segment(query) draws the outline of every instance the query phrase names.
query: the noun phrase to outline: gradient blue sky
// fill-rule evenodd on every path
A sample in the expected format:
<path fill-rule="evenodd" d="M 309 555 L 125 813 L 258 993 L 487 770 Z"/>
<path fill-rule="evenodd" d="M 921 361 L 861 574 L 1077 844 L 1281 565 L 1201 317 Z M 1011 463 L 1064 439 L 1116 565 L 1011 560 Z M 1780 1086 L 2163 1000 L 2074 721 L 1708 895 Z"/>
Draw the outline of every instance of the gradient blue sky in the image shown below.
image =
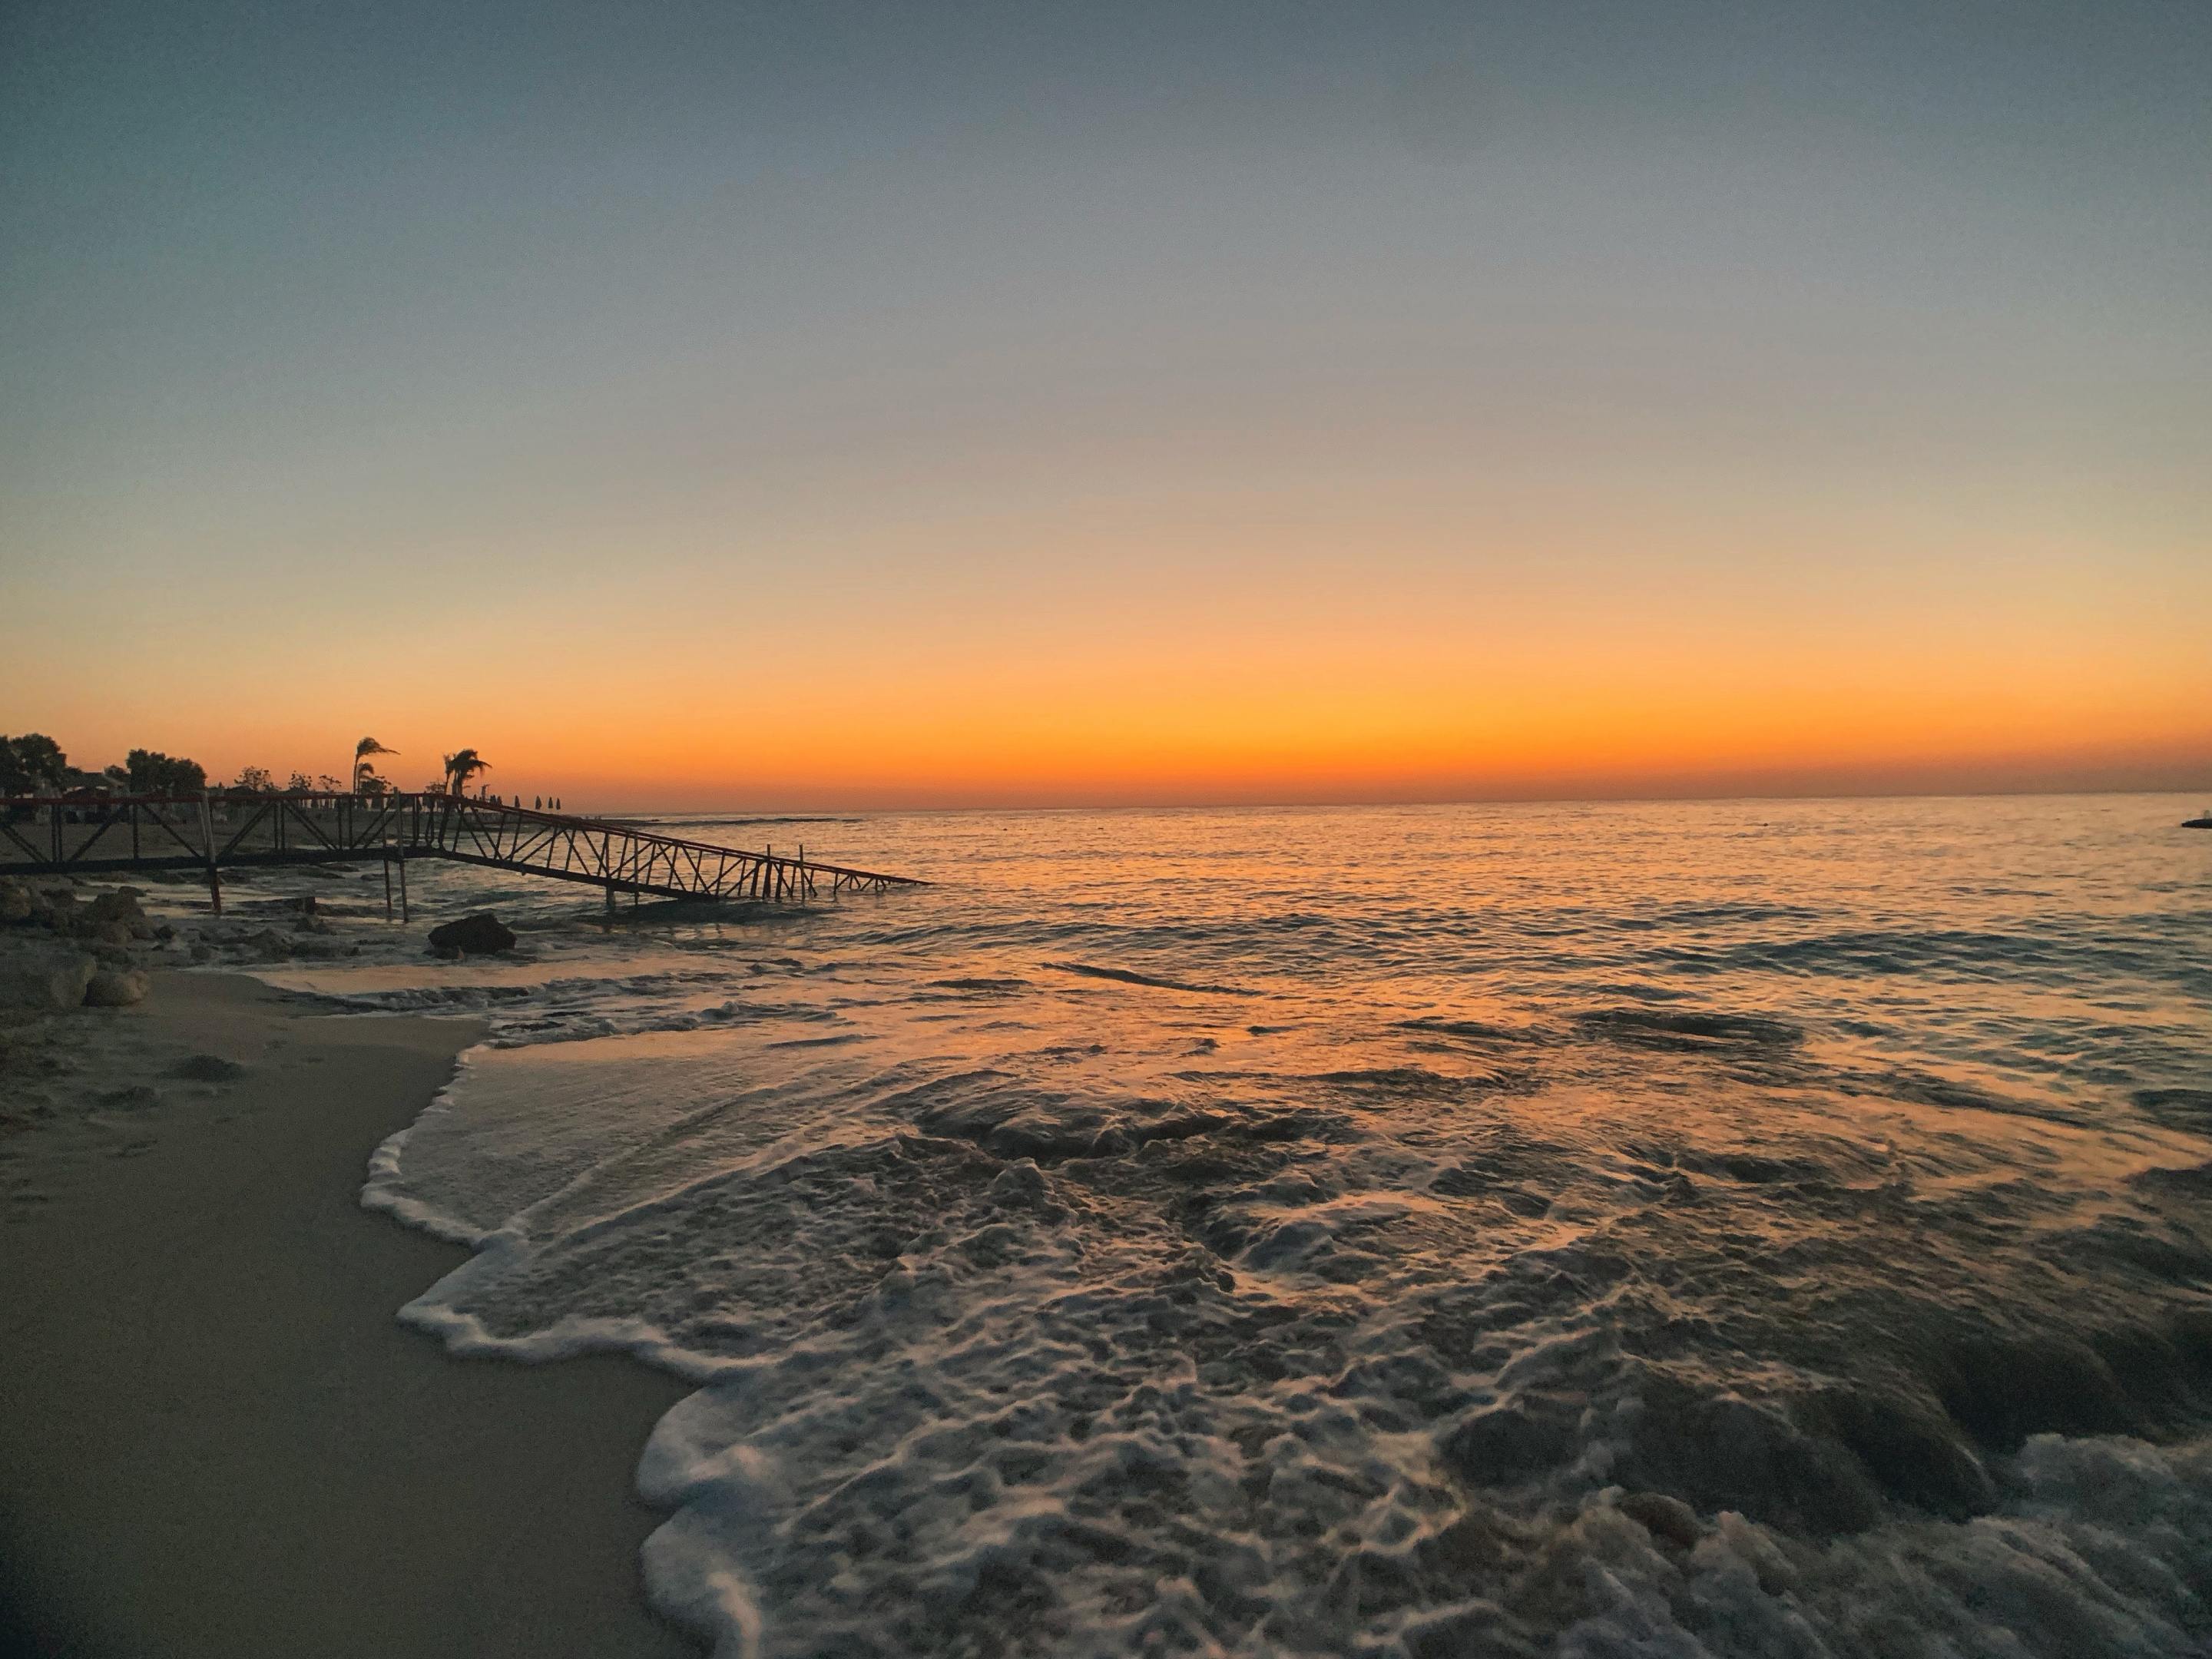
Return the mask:
<path fill-rule="evenodd" d="M 2212 7 L 2118 5 L 12 6 L 0 30 L 0 730 L 47 729 L 88 761 L 145 742 L 209 761 L 320 769 L 364 730 L 417 757 L 470 742 L 544 787 L 633 805 L 1268 798 L 2195 781 L 2212 753 Z"/>

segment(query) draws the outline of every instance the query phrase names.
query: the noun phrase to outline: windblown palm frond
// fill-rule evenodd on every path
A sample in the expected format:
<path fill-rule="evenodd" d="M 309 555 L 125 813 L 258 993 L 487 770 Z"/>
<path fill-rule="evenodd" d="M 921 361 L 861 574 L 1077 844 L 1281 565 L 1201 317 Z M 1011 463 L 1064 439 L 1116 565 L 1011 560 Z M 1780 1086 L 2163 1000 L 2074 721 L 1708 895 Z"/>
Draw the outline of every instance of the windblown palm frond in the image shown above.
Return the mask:
<path fill-rule="evenodd" d="M 482 758 L 473 747 L 466 747 L 443 757 L 451 793 L 457 795 L 465 794 L 471 779 L 478 773 L 491 769 L 492 763 Z"/>
<path fill-rule="evenodd" d="M 373 737 L 362 737 L 355 746 L 353 767 L 350 775 L 355 793 L 359 793 L 363 773 L 368 770 L 369 757 L 380 755 L 395 755 L 399 752 L 383 744 Z"/>

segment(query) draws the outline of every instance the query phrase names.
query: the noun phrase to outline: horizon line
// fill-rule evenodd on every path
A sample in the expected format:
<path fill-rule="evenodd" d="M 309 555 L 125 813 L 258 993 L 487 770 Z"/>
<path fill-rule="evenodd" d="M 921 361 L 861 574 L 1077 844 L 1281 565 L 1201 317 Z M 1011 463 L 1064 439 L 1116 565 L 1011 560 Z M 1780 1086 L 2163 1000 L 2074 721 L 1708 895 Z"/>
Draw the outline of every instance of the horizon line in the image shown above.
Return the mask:
<path fill-rule="evenodd" d="M 660 816 L 682 817 L 725 816 L 751 818 L 814 817 L 824 821 L 872 815 L 980 812 L 1022 813 L 1188 811 L 1194 811 L 1358 810 L 1382 807 L 1441 807 L 1487 805 L 1623 805 L 1686 804 L 1711 805 L 1759 801 L 1857 801 L 2123 797 L 2170 797 L 2185 799 L 2212 792 L 2212 781 L 2200 790 L 2175 787 L 2005 787 L 1849 792 L 1744 792 L 1723 793 L 1528 795 L 1381 799 L 1097 801 L 890 805 L 719 807 L 612 807 L 574 817 Z"/>

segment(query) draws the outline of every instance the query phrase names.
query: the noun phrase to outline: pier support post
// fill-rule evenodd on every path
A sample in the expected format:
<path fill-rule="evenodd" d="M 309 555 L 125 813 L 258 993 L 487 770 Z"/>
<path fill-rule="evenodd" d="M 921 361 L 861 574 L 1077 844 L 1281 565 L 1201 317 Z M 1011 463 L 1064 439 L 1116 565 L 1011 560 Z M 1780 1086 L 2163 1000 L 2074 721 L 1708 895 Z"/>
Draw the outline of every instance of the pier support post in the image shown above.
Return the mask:
<path fill-rule="evenodd" d="M 384 894 L 386 917 L 388 924 L 393 920 L 393 903 L 392 858 L 388 849 L 383 863 Z"/>
<path fill-rule="evenodd" d="M 209 793 L 203 790 L 199 802 L 212 912 L 219 918 L 222 911 L 221 885 L 217 860 L 217 853 Z"/>
<path fill-rule="evenodd" d="M 410 920 L 406 874 L 407 867 L 405 857 L 403 853 L 398 860 L 400 913 L 403 924 Z"/>

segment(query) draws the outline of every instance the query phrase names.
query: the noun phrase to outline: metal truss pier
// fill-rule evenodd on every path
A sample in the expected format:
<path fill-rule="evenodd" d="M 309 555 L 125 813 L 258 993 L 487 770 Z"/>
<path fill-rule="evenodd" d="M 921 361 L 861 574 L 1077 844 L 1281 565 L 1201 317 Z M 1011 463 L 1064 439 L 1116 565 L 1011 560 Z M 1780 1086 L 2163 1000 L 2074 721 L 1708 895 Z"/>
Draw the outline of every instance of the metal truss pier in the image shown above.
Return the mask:
<path fill-rule="evenodd" d="M 380 862 L 399 870 L 404 908 L 405 863 L 413 859 L 436 858 L 599 886 L 612 909 L 617 895 L 782 904 L 926 884 L 917 879 L 685 840 L 617 823 L 434 793 L 374 795 L 213 793 L 191 795 L 0 800 L 0 876 L 116 874 L 160 870 L 204 872 L 219 911 L 222 868 Z"/>

